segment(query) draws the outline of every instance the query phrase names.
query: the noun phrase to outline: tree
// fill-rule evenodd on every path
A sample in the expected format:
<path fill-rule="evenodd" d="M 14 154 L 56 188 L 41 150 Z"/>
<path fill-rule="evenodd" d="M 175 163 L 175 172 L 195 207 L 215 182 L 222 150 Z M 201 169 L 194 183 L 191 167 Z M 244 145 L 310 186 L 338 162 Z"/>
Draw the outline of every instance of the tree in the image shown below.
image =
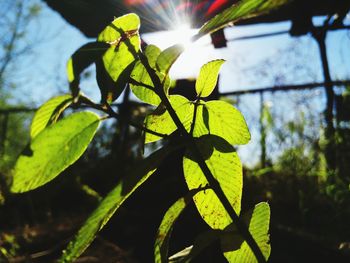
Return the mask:
<path fill-rule="evenodd" d="M 2 7 L 0 15 L 0 25 L 2 28 L 2 34 L 0 38 L 0 89 L 3 93 L 5 89 L 9 89 L 15 85 L 15 82 L 10 77 L 15 71 L 15 63 L 25 56 L 29 55 L 33 43 L 28 42 L 28 28 L 33 21 L 37 18 L 42 6 L 34 1 L 29 1 L 17 0 L 15 1 L 7 0 L 2 1 Z"/>
<path fill-rule="evenodd" d="M 35 1 L 28 1 L 18 0 L 14 1 L 8 0 L 3 0 L 0 13 L 0 25 L 1 29 L 0 42 L 0 105 L 2 109 L 8 107 L 8 100 L 12 98 L 14 89 L 17 85 L 17 79 L 20 75 L 17 69 L 19 68 L 17 64 L 30 56 L 33 43 L 30 42 L 28 36 L 28 29 L 31 23 L 36 20 L 40 12 L 41 8 L 40 4 Z M 27 137 L 26 135 L 27 131 L 26 126 L 27 114 L 20 114 L 12 115 L 8 112 L 4 111 L 0 113 L 0 154 L 1 158 L 0 165 L 0 171 L 6 175 L 15 162 L 15 157 L 23 147 Z"/>

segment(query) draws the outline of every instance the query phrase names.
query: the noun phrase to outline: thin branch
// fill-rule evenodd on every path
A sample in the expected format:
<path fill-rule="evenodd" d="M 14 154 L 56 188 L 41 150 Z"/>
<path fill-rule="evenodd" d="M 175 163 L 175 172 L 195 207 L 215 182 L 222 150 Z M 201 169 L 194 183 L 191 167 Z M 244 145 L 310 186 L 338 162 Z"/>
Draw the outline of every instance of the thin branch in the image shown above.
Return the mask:
<path fill-rule="evenodd" d="M 109 116 L 119 120 L 123 121 L 129 125 L 134 127 L 145 132 L 149 133 L 162 138 L 166 138 L 169 136 L 168 135 L 160 133 L 157 132 L 149 129 L 129 119 L 123 118 L 121 115 L 114 111 L 112 107 L 108 104 L 104 105 L 98 104 L 92 101 L 88 98 L 82 95 L 80 96 L 79 97 L 79 102 L 89 106 L 90 107 L 108 114 Z"/>
<path fill-rule="evenodd" d="M 194 112 L 192 121 L 190 130 L 190 134 L 192 137 L 193 133 L 195 127 L 195 123 L 197 114 L 198 105 L 199 101 L 197 100 L 194 104 Z"/>
<path fill-rule="evenodd" d="M 2 64 L 0 68 L 0 82 L 3 78 L 3 75 L 7 67 L 11 61 L 13 57 L 13 49 L 18 36 L 20 23 L 23 12 L 23 3 L 20 3 L 18 7 L 18 10 L 16 14 L 15 25 L 15 26 L 8 45 L 8 49 L 6 54 L 4 57 Z M 1 90 L 1 85 L 0 88 Z"/>
<path fill-rule="evenodd" d="M 129 81 L 129 83 L 134 85 L 141 86 L 143 87 L 151 90 L 154 91 L 154 87 L 151 86 L 144 83 L 139 82 L 132 78 L 130 78 Z"/>

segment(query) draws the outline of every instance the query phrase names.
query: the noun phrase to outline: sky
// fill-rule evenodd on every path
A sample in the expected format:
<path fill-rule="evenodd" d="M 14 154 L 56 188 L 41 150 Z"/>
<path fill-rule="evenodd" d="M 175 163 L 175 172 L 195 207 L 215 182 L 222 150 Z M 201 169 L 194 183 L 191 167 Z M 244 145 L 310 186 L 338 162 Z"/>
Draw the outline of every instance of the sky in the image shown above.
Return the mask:
<path fill-rule="evenodd" d="M 214 49 L 210 43 L 209 37 L 205 37 L 193 45 L 189 46 L 173 67 L 170 73 L 173 78 L 193 78 L 197 76 L 201 65 L 213 59 L 225 59 L 226 63 L 222 67 L 219 86 L 222 92 L 271 86 L 276 83 L 281 84 L 298 84 L 308 82 L 323 82 L 319 52 L 315 41 L 309 36 L 293 38 L 287 34 L 266 38 L 262 38 L 254 40 L 234 41 L 229 41 L 226 49 Z M 93 40 L 85 37 L 80 31 L 66 23 L 60 15 L 44 5 L 39 20 L 29 28 L 30 34 L 42 37 L 43 41 L 38 41 L 33 50 L 35 56 L 21 65 L 20 92 L 22 101 L 32 108 L 38 106 L 51 97 L 59 94 L 69 92 L 65 71 L 66 62 L 74 51 L 84 44 Z M 328 34 L 327 43 L 332 79 L 350 79 L 350 48 L 350 33 L 346 31 L 336 31 Z M 250 26 L 242 26 L 225 29 L 225 34 L 227 39 L 258 34 L 289 30 L 290 22 L 273 23 Z M 179 25 L 180 30 L 173 32 L 165 32 L 148 34 L 141 36 L 150 44 L 155 44 L 163 49 L 171 45 L 182 41 L 183 36 L 189 37 L 196 31 L 186 29 Z M 240 103 L 243 114 L 251 117 L 246 119 L 251 127 L 253 140 L 258 141 L 258 128 L 256 124 L 257 119 L 259 98 L 255 97 L 242 98 Z M 82 90 L 97 101 L 99 100 L 98 89 L 94 79 L 82 82 Z M 252 143 L 243 151 L 243 155 L 250 156 L 255 155 L 254 160 L 259 155 L 256 143 Z M 314 24 L 320 24 L 324 20 L 323 16 L 314 19 Z M 317 108 L 322 111 L 321 103 Z M 348 17 L 346 22 L 350 24 L 350 20 Z"/>
<path fill-rule="evenodd" d="M 201 65 L 213 59 L 221 58 L 228 61 L 222 67 L 220 79 L 220 91 L 228 91 L 269 86 L 273 85 L 276 80 L 268 76 L 256 78 L 254 69 L 269 59 L 277 56 L 297 46 L 303 54 L 294 58 L 296 63 L 308 65 L 314 73 L 313 81 L 322 81 L 322 74 L 317 46 L 314 40 L 307 36 L 293 39 L 286 34 L 262 39 L 227 42 L 229 47 L 222 49 L 214 49 L 210 43 L 209 37 L 204 38 L 188 48 L 175 64 L 171 71 L 171 77 L 176 78 L 192 78 L 197 76 Z M 85 43 L 92 40 L 87 38 L 78 30 L 66 23 L 59 14 L 44 5 L 43 11 L 37 25 L 30 28 L 35 35 L 42 34 L 45 41 L 39 42 L 35 50 L 35 59 L 31 61 L 26 73 L 36 80 L 23 85 L 22 89 L 28 96 L 33 98 L 33 103 L 39 105 L 57 92 L 67 90 L 67 84 L 64 80 L 66 62 L 71 54 L 78 48 Z M 350 57 L 349 40 L 349 32 L 343 31 L 330 32 L 327 38 L 329 60 L 334 80 L 349 77 L 350 63 L 346 58 Z M 227 39 L 258 34 L 288 30 L 290 26 L 290 22 L 267 24 L 252 26 L 242 26 L 225 29 L 225 34 Z M 173 44 L 180 42 L 184 35 L 191 36 L 195 31 L 181 29 L 177 31 L 146 34 L 142 37 L 150 44 L 155 44 L 163 49 Z M 96 97 L 93 91 L 95 84 L 93 80 L 85 84 L 87 92 Z M 309 80 L 305 77 L 291 80 L 287 79 L 285 84 L 302 83 Z M 320 23 L 324 18 L 315 18 L 315 23 Z M 282 67 L 277 74 L 283 72 Z"/>

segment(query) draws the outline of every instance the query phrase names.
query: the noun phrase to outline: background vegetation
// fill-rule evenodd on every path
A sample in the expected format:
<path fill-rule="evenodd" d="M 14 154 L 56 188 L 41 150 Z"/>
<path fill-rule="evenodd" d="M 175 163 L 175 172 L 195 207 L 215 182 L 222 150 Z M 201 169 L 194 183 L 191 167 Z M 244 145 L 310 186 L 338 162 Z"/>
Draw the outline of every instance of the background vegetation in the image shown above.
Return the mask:
<path fill-rule="evenodd" d="M 261 200 L 268 200 L 272 211 L 271 224 L 272 262 L 304 262 L 328 260 L 334 262 L 346 262 L 349 257 L 350 218 L 349 135 L 349 87 L 345 85 L 336 88 L 336 100 L 340 106 L 334 108 L 336 130 L 334 144 L 337 150 L 337 170 L 329 170 L 324 150 L 328 142 L 325 136 L 324 105 L 319 102 L 324 100 L 323 90 L 285 91 L 264 94 L 261 108 L 253 110 L 249 107 L 250 102 L 260 95 L 225 96 L 244 113 L 250 126 L 258 132 L 254 140 L 259 141 L 257 158 L 245 166 L 243 201 L 242 206 L 245 210 Z M 100 128 L 94 141 L 80 160 L 47 186 L 19 197 L 8 192 L 12 168 L 17 156 L 28 142 L 31 110 L 29 113 L 0 114 L 0 124 L 8 117 L 7 127 L 2 125 L 0 134 L 4 134 L 6 127 L 6 139 L 1 141 L 0 178 L 0 251 L 2 255 L 0 261 L 47 262 L 54 260 L 87 216 L 120 179 L 120 175 L 141 158 L 142 144 L 139 131 L 128 127 L 122 122 L 110 121 Z M 128 201 L 122 211 L 100 235 L 83 257 L 86 261 L 141 262 L 152 258 L 153 237 L 166 208 L 185 190 L 185 185 L 178 179 L 180 156 L 174 156 L 158 171 L 167 175 L 147 182 L 141 191 Z M 1 110 L 11 107 L 20 108 L 24 101 L 13 101 L 19 85 L 15 74 L 16 60 L 31 54 L 27 41 L 21 42 L 26 36 L 27 25 L 41 13 L 38 5 L 26 5 L 21 0 L 12 5 L 11 1 L 7 1 L 8 8 L 1 23 L 9 27 L 4 32 L 16 33 L 16 23 L 20 29 L 12 42 L 7 33 L 1 40 L 2 50 L 1 59 L 4 70 L 0 71 Z M 317 74 L 296 63 L 290 63 L 298 54 L 299 49 L 280 52 L 287 57 L 284 62 L 279 55 L 249 70 L 261 78 L 274 78 L 277 87 L 284 78 L 298 79 L 304 73 L 313 81 Z M 190 244 L 196 234 L 206 228 L 205 224 L 193 226 L 189 221 L 197 211 L 193 207 L 183 215 L 183 222 L 175 226 L 174 239 L 171 249 L 172 254 L 179 251 L 184 240 Z M 122 105 L 118 105 L 120 113 L 134 117 L 141 122 L 149 111 L 147 107 L 130 102 L 125 95 Z M 197 260 L 210 259 L 219 262 L 215 247 Z M 286 72 L 266 71 L 266 65 L 286 69 Z M 154 144 L 145 150 L 150 151 L 160 145 Z M 16 22 L 18 15 L 24 22 Z M 284 64 L 292 65 L 289 70 Z M 168 196 L 160 200 L 159 196 Z"/>

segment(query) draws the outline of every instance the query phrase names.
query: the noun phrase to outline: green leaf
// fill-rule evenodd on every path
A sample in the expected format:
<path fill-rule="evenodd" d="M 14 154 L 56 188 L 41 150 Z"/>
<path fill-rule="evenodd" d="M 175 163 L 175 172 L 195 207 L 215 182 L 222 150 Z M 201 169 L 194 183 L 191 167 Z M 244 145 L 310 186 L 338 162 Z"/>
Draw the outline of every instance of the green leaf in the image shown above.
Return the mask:
<path fill-rule="evenodd" d="M 78 258 L 91 243 L 97 234 L 104 226 L 118 209 L 136 189 L 140 186 L 152 175 L 163 160 L 171 153 L 180 146 L 166 146 L 155 152 L 143 160 L 133 165 L 134 170 L 130 170 L 124 178 L 103 200 L 86 221 L 75 237 L 73 241 L 70 242 L 59 262 L 71 262 Z"/>
<path fill-rule="evenodd" d="M 190 191 L 186 197 L 181 198 L 176 201 L 166 212 L 158 229 L 154 248 L 155 262 L 158 263 L 164 262 L 168 262 L 168 246 L 171 233 L 175 222 L 190 202 L 195 194 L 196 194 L 200 191 L 203 191 L 203 188 L 199 188 L 192 191 Z"/>
<path fill-rule="evenodd" d="M 122 72 L 128 67 L 129 67 L 132 62 L 134 62 L 137 57 L 137 53 L 140 47 L 140 40 L 139 35 L 134 35 L 136 36 L 131 37 L 128 42 L 124 41 L 120 42 L 118 46 L 111 46 L 106 52 L 103 57 L 103 61 L 107 71 L 110 75 L 114 81 L 117 81 Z M 129 50 L 130 44 L 135 52 L 134 52 Z M 131 68 L 130 71 L 131 73 Z"/>
<path fill-rule="evenodd" d="M 113 91 L 110 96 L 107 96 L 107 101 L 110 102 L 117 98 L 117 93 L 119 95 L 124 88 L 129 79 L 131 73 L 137 59 L 137 53 L 140 47 L 140 39 L 138 34 L 136 34 L 127 41 L 122 41 L 116 46 L 112 46 L 107 50 L 103 56 L 103 63 L 106 70 L 112 79 L 115 83 L 115 91 Z M 112 93 L 115 92 L 116 94 Z"/>
<path fill-rule="evenodd" d="M 198 109 L 196 121 L 196 125 L 194 131 L 194 136 L 199 137 L 208 133 L 222 137 L 232 145 L 239 145 L 248 143 L 250 139 L 250 133 L 244 118 L 243 116 L 237 109 L 227 102 L 214 100 L 207 102 L 203 105 L 198 107 Z"/>
<path fill-rule="evenodd" d="M 92 139 L 96 131 L 100 121 L 99 116 L 90 112 L 81 112 L 72 114 L 52 125 L 48 127 L 37 135 L 32 141 L 28 147 L 19 158 L 15 166 L 11 191 L 15 193 L 25 192 L 36 188 L 45 184 L 53 179 L 69 166 L 75 162 L 84 152 Z"/>
<path fill-rule="evenodd" d="M 239 20 L 253 17 L 271 12 L 273 10 L 277 9 L 291 1 L 292 0 L 243 0 L 238 3 L 226 9 L 211 19 L 206 23 L 202 27 L 198 33 L 194 38 L 198 38 L 202 36 L 216 31 L 229 25 L 233 24 Z"/>
<path fill-rule="evenodd" d="M 171 67 L 184 50 L 184 48 L 182 45 L 176 44 L 178 45 L 174 45 L 164 50 L 158 57 L 156 64 L 156 66 L 158 70 L 166 75 L 168 75 L 169 72 Z"/>
<path fill-rule="evenodd" d="M 155 246 L 154 245 L 155 253 L 154 251 L 155 257 L 155 263 L 167 262 L 168 254 L 168 245 L 170 236 L 172 231 L 173 225 L 177 219 L 183 211 L 187 205 L 185 198 L 181 198 L 175 202 L 167 211 L 163 218 L 158 230 L 156 237 Z"/>
<path fill-rule="evenodd" d="M 164 134 L 169 135 L 177 129 L 177 128 L 170 115 L 161 105 L 156 111 L 149 115 L 145 119 L 145 125 L 148 129 Z M 178 95 L 170 95 L 169 99 L 172 106 L 185 127 L 189 132 L 191 124 L 193 112 L 193 104 L 186 98 L 182 96 Z M 154 142 L 162 138 L 152 134 L 146 132 L 145 137 L 145 143 Z"/>
<path fill-rule="evenodd" d="M 213 60 L 202 66 L 195 86 L 198 97 L 207 97 L 211 94 L 215 87 L 217 82 L 219 71 L 222 65 L 225 61 L 226 60 Z"/>
<path fill-rule="evenodd" d="M 68 79 L 73 96 L 73 97 L 77 97 L 79 93 L 80 75 L 85 69 L 97 60 L 100 59 L 107 49 L 108 49 L 109 45 L 105 43 L 95 42 L 91 42 L 82 46 L 76 51 L 74 53 L 68 61 L 66 70 Z"/>
<path fill-rule="evenodd" d="M 170 87 L 170 79 L 167 74 L 171 66 L 180 54 L 181 52 L 180 47 L 176 46 L 171 47 L 161 52 L 159 48 L 153 45 L 146 46 L 145 55 L 149 64 L 154 70 L 163 85 L 163 91 L 167 94 Z M 154 90 L 154 84 L 149 74 L 143 64 L 139 61 L 135 66 L 130 76 L 133 81 L 131 81 L 131 89 L 135 96 L 144 102 L 153 105 L 158 106 L 161 101 L 159 97 Z"/>
<path fill-rule="evenodd" d="M 67 94 L 65 95 L 58 96 L 52 98 L 43 104 L 36 112 L 33 118 L 31 126 L 30 133 L 32 139 L 38 135 L 42 130 L 44 130 L 47 125 L 51 122 L 55 123 L 61 114 L 72 102 L 72 96 Z"/>
<path fill-rule="evenodd" d="M 98 41 L 100 42 L 104 42 L 108 43 L 112 45 L 117 45 L 121 41 L 124 36 L 124 35 L 128 35 L 132 34 L 139 29 L 140 25 L 140 19 L 137 14 L 131 13 L 126 15 L 118 17 L 119 18 L 114 19 L 112 23 L 107 26 L 98 36 Z"/>
<path fill-rule="evenodd" d="M 132 82 L 130 86 L 132 91 L 134 95 L 142 101 L 149 104 L 153 105 L 157 105 L 156 106 L 160 104 L 161 100 L 154 90 L 154 86 L 152 81 L 146 69 L 140 61 L 137 61 L 137 62 L 132 72 L 130 77 L 135 81 L 133 82 Z"/>
<path fill-rule="evenodd" d="M 136 97 L 145 102 L 152 105 L 159 105 L 161 101 L 159 97 L 155 92 L 153 83 L 146 69 L 140 61 L 138 61 L 135 66 L 130 76 L 134 81 L 130 86 L 132 91 Z M 157 58 L 161 52 L 159 48 L 154 45 L 148 45 L 145 50 L 145 55 L 151 67 L 155 70 Z"/>
<path fill-rule="evenodd" d="M 138 31 L 140 26 L 140 18 L 135 14 L 131 13 L 117 18 L 100 33 L 98 37 L 98 41 L 107 43 L 111 46 L 103 56 L 103 67 L 101 64 L 97 64 L 99 73 L 98 80 L 101 91 L 102 102 L 110 103 L 116 99 L 121 94 L 125 87 L 136 61 L 138 60 L 138 52 L 140 48 L 140 39 Z M 115 87 L 109 83 L 112 81 L 104 82 L 104 71 L 107 72 L 115 83 Z"/>
<path fill-rule="evenodd" d="M 239 214 L 241 207 L 242 185 L 242 166 L 237 154 L 229 143 L 219 137 L 211 135 L 199 137 L 197 144 L 202 156 L 213 175 L 219 183 L 221 188 L 232 205 L 237 214 Z M 210 227 L 214 229 L 223 229 L 233 222 L 218 198 L 212 189 L 210 189 L 199 193 L 193 198 L 196 206 L 201 216 Z M 189 189 L 193 189 L 209 184 L 198 164 L 188 150 L 183 159 L 183 166 L 185 179 Z"/>
<path fill-rule="evenodd" d="M 154 69 L 156 69 L 156 63 L 158 58 L 161 53 L 161 50 L 156 46 L 151 44 L 146 47 L 145 52 L 144 52 L 150 66 Z"/>
<path fill-rule="evenodd" d="M 193 136 L 197 138 L 207 134 L 216 135 L 223 138 L 232 145 L 237 145 L 249 143 L 250 138 L 250 133 L 244 118 L 240 112 L 229 103 L 222 101 L 208 101 L 210 102 L 199 101 L 196 110 L 197 110 L 194 128 L 193 132 Z M 160 133 L 169 135 L 177 129 L 168 112 L 167 113 L 161 104 L 159 108 L 145 118 L 145 126 L 149 129 Z M 179 95 L 170 95 L 170 102 L 184 125 L 187 131 L 189 131 L 192 124 L 195 105 L 187 99 Z M 145 143 L 154 142 L 162 138 L 152 134 L 146 133 L 145 139 Z"/>
<path fill-rule="evenodd" d="M 206 103 L 204 101 L 200 100 L 197 105 L 196 110 L 196 115 L 194 127 L 193 132 L 193 137 L 200 137 L 204 135 L 211 134 L 209 130 L 209 126 L 208 122 L 209 120 L 209 115 L 208 111 L 205 106 Z M 193 121 L 193 117 L 191 121 L 192 122 Z"/>
<path fill-rule="evenodd" d="M 266 260 L 270 257 L 271 247 L 269 243 L 269 236 L 270 210 L 269 203 L 263 202 L 256 205 L 254 209 L 252 214 L 250 214 L 248 220 L 244 220 L 249 222 L 249 230 L 251 234 L 257 243 L 260 249 Z M 254 254 L 247 243 L 244 241 L 238 250 L 230 251 L 231 250 L 230 246 L 234 243 L 235 235 L 226 235 L 222 237 L 221 244 L 225 256 L 228 262 L 244 262 L 251 263 L 258 262 L 256 259 Z M 247 215 L 244 216 L 247 219 Z"/>
<path fill-rule="evenodd" d="M 227 260 L 234 263 L 239 262 L 257 262 L 253 253 L 247 244 L 238 232 L 233 222 L 223 230 L 214 230 L 212 229 L 198 235 L 195 240 L 193 246 L 188 247 L 173 256 L 169 257 L 169 262 L 191 262 L 199 255 L 206 250 L 208 246 L 218 241 L 221 241 L 221 248 Z M 246 213 L 242 216 L 242 220 L 249 226 L 249 230 L 258 244 L 266 260 L 269 258 L 271 248 L 269 242 L 269 237 L 268 233 L 269 229 L 270 211 L 269 205 L 266 203 L 260 203 L 255 206 L 253 212 L 252 210 Z"/>
<path fill-rule="evenodd" d="M 177 128 L 170 115 L 163 105 L 162 103 L 154 112 L 146 116 L 144 123 L 146 128 L 163 134 L 168 135 L 175 131 Z M 149 133 L 145 132 L 145 144 L 157 141 L 161 139 L 163 138 Z"/>
<path fill-rule="evenodd" d="M 101 95 L 101 102 L 104 103 L 110 103 L 120 96 L 120 95 L 124 89 L 121 87 L 118 88 L 115 82 L 107 71 L 103 62 L 102 58 L 95 62 L 96 70 L 96 79 Z M 123 85 L 121 82 L 119 85 Z"/>

